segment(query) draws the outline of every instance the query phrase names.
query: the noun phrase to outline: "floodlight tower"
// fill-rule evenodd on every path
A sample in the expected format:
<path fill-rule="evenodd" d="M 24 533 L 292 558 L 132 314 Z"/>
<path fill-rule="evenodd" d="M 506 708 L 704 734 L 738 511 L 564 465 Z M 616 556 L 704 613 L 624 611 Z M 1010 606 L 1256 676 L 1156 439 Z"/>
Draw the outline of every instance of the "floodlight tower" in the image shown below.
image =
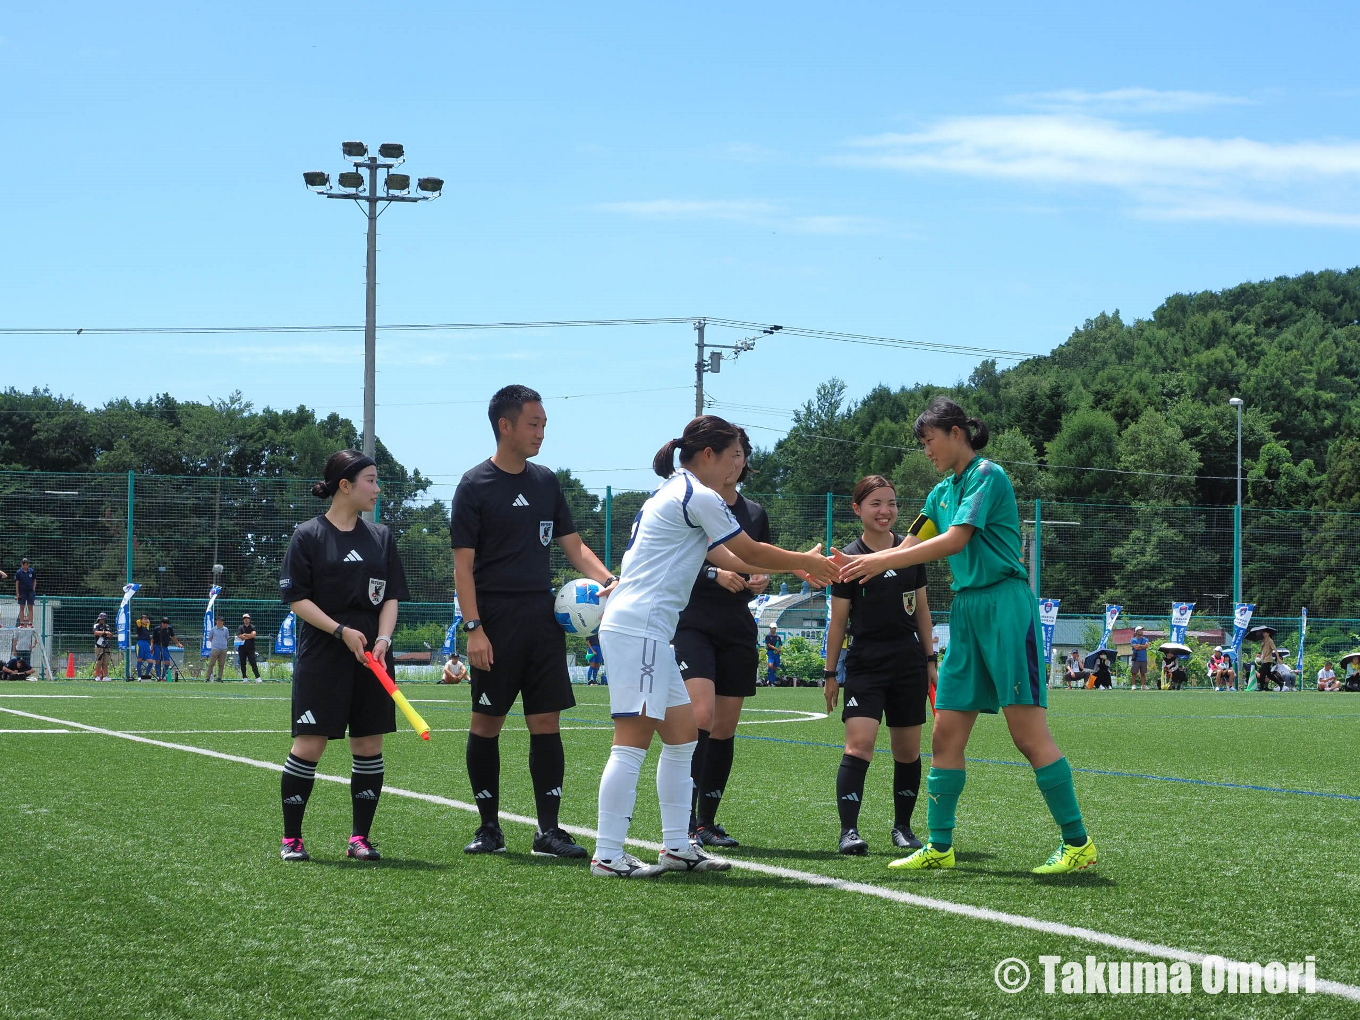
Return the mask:
<path fill-rule="evenodd" d="M 411 194 L 411 178 L 408 174 L 391 172 L 405 162 L 404 145 L 387 142 L 379 146 L 377 155 L 371 155 L 365 143 L 356 141 L 342 142 L 342 153 L 355 169 L 337 174 L 338 191 L 333 191 L 329 174 L 319 171 L 303 172 L 304 181 L 308 189 L 326 198 L 352 200 L 366 212 L 367 220 L 364 404 L 362 452 L 368 457 L 375 457 L 376 286 L 377 218 L 391 202 L 421 202 L 440 197 L 445 181 L 435 177 L 421 177 L 416 182 L 417 194 Z M 385 170 L 382 195 L 378 191 L 378 173 Z"/>

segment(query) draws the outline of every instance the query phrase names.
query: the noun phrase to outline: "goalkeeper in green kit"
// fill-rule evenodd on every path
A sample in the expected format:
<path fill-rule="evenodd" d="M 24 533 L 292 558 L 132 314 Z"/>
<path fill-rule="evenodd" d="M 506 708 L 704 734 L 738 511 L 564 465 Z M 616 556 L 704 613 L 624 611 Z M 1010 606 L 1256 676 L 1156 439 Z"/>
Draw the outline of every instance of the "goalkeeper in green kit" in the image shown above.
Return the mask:
<path fill-rule="evenodd" d="M 895 861 L 889 867 L 915 870 L 954 867 L 953 833 L 956 806 L 965 784 L 965 747 L 979 712 L 1003 713 L 1015 745 L 1035 769 L 1036 782 L 1061 833 L 1060 845 L 1044 864 L 1033 869 L 1036 874 L 1059 874 L 1085 869 L 1097 861 L 1096 847 L 1086 831 L 1076 799 L 1070 766 L 1053 740 L 1046 721 L 1046 683 L 1042 663 L 1038 609 L 1023 565 L 1018 510 L 1011 482 L 1000 466 L 977 455 L 988 439 L 987 425 L 969 416 L 953 401 L 939 396 L 915 422 L 914 434 L 937 469 L 947 475 L 931 492 L 907 542 L 892 549 L 840 560 L 840 580 L 849 582 L 947 557 L 954 577 L 948 650 L 940 665 L 932 740 L 932 765 L 927 779 L 929 843 L 909 856 Z"/>

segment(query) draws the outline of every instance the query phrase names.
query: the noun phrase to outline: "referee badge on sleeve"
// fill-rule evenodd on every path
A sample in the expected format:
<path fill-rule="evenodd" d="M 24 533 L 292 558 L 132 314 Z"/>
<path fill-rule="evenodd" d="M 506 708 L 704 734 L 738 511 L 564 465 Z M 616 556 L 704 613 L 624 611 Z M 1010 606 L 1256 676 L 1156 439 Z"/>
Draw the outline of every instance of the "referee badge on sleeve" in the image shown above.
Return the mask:
<path fill-rule="evenodd" d="M 554 521 L 539 521 L 539 539 L 542 545 L 548 547 L 553 537 Z"/>
<path fill-rule="evenodd" d="M 387 582 L 383 579 L 370 578 L 368 584 L 368 595 L 373 605 L 380 605 L 382 602 Z"/>
<path fill-rule="evenodd" d="M 903 608 L 908 615 L 914 615 L 916 609 L 917 595 L 916 590 L 903 592 L 902 597 Z"/>

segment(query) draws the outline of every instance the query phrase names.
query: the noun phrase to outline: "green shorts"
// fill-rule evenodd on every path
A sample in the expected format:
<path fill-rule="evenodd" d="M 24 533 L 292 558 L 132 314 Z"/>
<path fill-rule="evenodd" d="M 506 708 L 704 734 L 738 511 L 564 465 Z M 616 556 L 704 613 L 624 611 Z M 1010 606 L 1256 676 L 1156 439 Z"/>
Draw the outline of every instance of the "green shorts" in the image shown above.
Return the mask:
<path fill-rule="evenodd" d="M 1035 705 L 1046 707 L 1045 673 L 1041 666 L 1040 625 L 1037 602 L 1029 586 L 1017 577 L 983 588 L 962 590 L 956 593 L 949 614 L 949 645 L 939 668 L 935 710 L 975 711 L 994 714 L 1007 705 Z"/>

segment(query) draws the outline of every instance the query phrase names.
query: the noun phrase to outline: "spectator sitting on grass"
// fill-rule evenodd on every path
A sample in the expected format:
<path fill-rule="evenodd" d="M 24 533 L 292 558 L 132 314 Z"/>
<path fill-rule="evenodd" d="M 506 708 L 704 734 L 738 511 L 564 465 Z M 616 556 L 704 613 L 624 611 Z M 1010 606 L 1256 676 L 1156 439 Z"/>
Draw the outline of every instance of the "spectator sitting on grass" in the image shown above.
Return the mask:
<path fill-rule="evenodd" d="M 467 675 L 467 667 L 460 659 L 458 654 L 455 650 L 444 665 L 442 678 L 440 682 L 446 684 L 460 684 Z"/>
<path fill-rule="evenodd" d="M 1098 656 L 1095 672 L 1095 689 L 1103 689 L 1108 690 L 1112 689 L 1112 674 L 1109 662 L 1106 655 L 1102 654 Z"/>
<path fill-rule="evenodd" d="M 34 670 L 28 663 L 16 656 L 0 665 L 0 674 L 6 680 L 26 680 L 32 677 Z"/>
<path fill-rule="evenodd" d="M 1317 691 L 1340 691 L 1342 686 L 1332 667 L 1332 663 L 1329 659 L 1317 674 Z"/>

